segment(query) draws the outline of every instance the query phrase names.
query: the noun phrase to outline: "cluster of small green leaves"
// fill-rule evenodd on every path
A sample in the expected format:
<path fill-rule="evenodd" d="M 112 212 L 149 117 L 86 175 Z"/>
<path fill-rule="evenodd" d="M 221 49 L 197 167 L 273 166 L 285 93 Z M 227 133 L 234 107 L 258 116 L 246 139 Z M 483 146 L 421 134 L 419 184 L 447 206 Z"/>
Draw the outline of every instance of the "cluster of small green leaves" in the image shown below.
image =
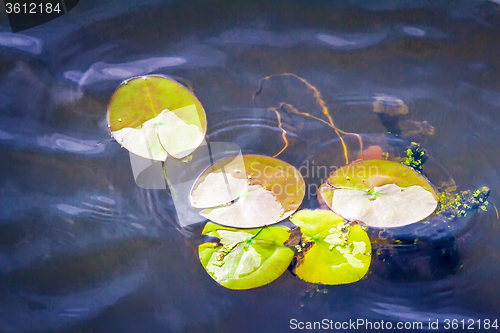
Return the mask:
<path fill-rule="evenodd" d="M 406 157 L 401 163 L 408 166 L 412 168 L 417 172 L 421 173 L 423 164 L 427 161 L 428 156 L 426 150 L 421 147 L 419 143 L 412 142 L 410 146 L 406 149 Z"/>
<path fill-rule="evenodd" d="M 438 214 L 442 214 L 448 217 L 449 220 L 461 217 L 466 217 L 469 212 L 476 212 L 480 210 L 486 211 L 489 203 L 487 199 L 491 192 L 488 187 L 485 186 L 475 191 L 468 190 L 457 193 L 453 196 L 445 193 L 441 193 L 438 195 L 438 199 L 441 204 L 441 208 Z"/>
<path fill-rule="evenodd" d="M 381 195 L 381 193 L 375 190 L 367 190 L 367 192 L 369 195 L 369 200 L 373 201 L 374 200 Z"/>
<path fill-rule="evenodd" d="M 440 204 L 440 209 L 435 213 L 446 216 L 448 220 L 452 220 L 456 218 L 465 217 L 471 212 L 486 211 L 486 207 L 489 203 L 487 200 L 491 190 L 487 187 L 483 187 L 474 191 L 469 190 L 458 193 L 454 192 L 443 192 L 437 193 L 437 197 Z M 423 165 L 427 160 L 428 156 L 426 150 L 419 144 L 413 141 L 406 151 L 406 158 L 399 159 L 399 162 L 412 168 L 421 174 Z"/>

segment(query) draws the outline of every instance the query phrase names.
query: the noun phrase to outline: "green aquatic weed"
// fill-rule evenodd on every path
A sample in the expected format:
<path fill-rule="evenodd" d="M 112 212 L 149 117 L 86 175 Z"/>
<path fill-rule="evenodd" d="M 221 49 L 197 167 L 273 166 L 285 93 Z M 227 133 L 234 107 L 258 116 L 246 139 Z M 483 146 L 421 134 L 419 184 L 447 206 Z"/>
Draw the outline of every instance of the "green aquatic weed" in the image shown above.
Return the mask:
<path fill-rule="evenodd" d="M 421 147 L 421 145 L 413 141 L 406 151 L 406 157 L 400 162 L 403 164 L 408 166 L 412 168 L 416 171 L 420 173 L 422 172 L 422 168 L 423 164 L 427 161 L 428 156 L 426 150 Z"/>
<path fill-rule="evenodd" d="M 466 217 L 468 213 L 483 211 L 487 211 L 486 207 L 490 204 L 487 200 L 491 191 L 488 187 L 484 186 L 474 191 L 471 190 L 463 191 L 459 193 L 450 193 L 444 192 L 438 193 L 438 199 L 441 207 L 437 214 L 445 215 L 450 220 L 462 217 Z"/>

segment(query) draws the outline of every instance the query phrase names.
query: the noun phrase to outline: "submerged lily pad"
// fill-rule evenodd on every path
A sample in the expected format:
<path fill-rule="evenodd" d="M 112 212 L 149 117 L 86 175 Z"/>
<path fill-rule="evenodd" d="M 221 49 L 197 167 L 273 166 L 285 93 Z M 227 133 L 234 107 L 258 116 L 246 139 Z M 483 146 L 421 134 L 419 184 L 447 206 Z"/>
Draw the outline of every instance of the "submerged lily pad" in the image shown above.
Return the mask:
<path fill-rule="evenodd" d="M 191 205 L 196 208 L 204 208 L 201 214 L 208 219 L 227 226 L 247 228 L 269 225 L 284 220 L 293 214 L 302 202 L 305 192 L 305 183 L 300 173 L 292 166 L 275 158 L 262 155 L 247 154 L 239 157 L 226 158 L 215 163 L 204 171 L 195 182 L 191 192 Z"/>
<path fill-rule="evenodd" d="M 220 243 L 204 243 L 199 246 L 199 257 L 203 266 L 213 279 L 223 286 L 230 289 L 250 289 L 265 285 L 277 279 L 288 267 L 294 255 L 294 249 L 283 244 L 290 238 L 290 229 L 284 226 L 275 226 L 243 230 L 226 227 L 208 222 L 203 230 L 202 234 L 220 238 Z"/>
<path fill-rule="evenodd" d="M 368 271 L 371 261 L 371 242 L 366 232 L 358 225 L 345 224 L 343 218 L 328 210 L 300 210 L 289 219 L 299 227 L 303 236 L 302 252 L 299 253 L 297 263 L 294 269 L 297 276 L 307 282 L 334 285 L 351 283 L 360 280 Z"/>
<path fill-rule="evenodd" d="M 382 160 L 365 160 L 347 165 L 339 169 L 330 176 L 327 183 L 321 186 L 319 192 L 319 199 L 336 213 L 349 220 L 357 220 L 374 227 L 394 227 L 403 226 L 423 220 L 433 213 L 437 206 L 437 200 L 435 192 L 431 185 L 423 176 L 407 166 L 394 162 Z"/>
<path fill-rule="evenodd" d="M 151 75 L 133 78 L 126 81 L 117 88 L 110 100 L 108 107 L 107 121 L 112 135 L 124 148 L 139 156 L 159 161 L 163 161 L 170 155 L 176 158 L 184 158 L 195 150 L 204 140 L 207 125 L 205 113 L 201 104 L 191 92 L 178 83 L 165 77 Z"/>

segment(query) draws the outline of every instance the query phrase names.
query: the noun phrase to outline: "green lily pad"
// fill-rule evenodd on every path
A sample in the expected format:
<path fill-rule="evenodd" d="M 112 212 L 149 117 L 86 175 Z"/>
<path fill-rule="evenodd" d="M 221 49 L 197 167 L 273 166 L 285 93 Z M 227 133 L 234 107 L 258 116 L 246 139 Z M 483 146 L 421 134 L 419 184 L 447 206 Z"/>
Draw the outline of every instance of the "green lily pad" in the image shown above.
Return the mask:
<path fill-rule="evenodd" d="M 109 102 L 107 115 L 108 125 L 114 138 L 125 148 L 138 156 L 159 161 L 164 161 L 168 155 L 181 159 L 192 153 L 204 140 L 207 125 L 205 113 L 201 104 L 190 91 L 178 83 L 165 77 L 152 75 L 148 76 L 136 77 L 124 82 L 116 89 Z"/>
<path fill-rule="evenodd" d="M 319 201 L 329 207 L 336 213 L 348 220 L 352 221 L 356 220 L 370 226 L 383 228 L 388 227 L 398 227 L 421 221 L 433 213 L 437 206 L 437 198 L 433 187 L 423 176 L 407 166 L 394 162 L 382 160 L 365 160 L 347 165 L 339 169 L 330 176 L 326 184 L 322 185 L 318 191 Z"/>
<path fill-rule="evenodd" d="M 296 275 L 303 280 L 312 283 L 318 283 L 330 285 L 345 284 L 358 281 L 367 273 L 371 262 L 371 242 L 366 232 L 358 225 L 345 224 L 343 218 L 328 210 L 301 210 L 293 215 L 290 220 L 299 227 L 303 236 L 302 252 L 299 252 L 297 263 L 294 269 Z"/>
<path fill-rule="evenodd" d="M 204 228 L 202 234 L 219 238 L 221 243 L 204 243 L 199 246 L 199 257 L 203 266 L 213 279 L 223 286 L 230 289 L 250 289 L 265 285 L 277 279 L 288 267 L 294 255 L 294 249 L 283 244 L 290 238 L 290 229 L 284 226 L 275 226 L 243 230 L 221 226 L 213 223 L 208 222 Z"/>
<path fill-rule="evenodd" d="M 204 208 L 201 215 L 214 222 L 228 226 L 244 228 L 258 227 L 273 224 L 283 220 L 292 215 L 301 204 L 305 193 L 305 183 L 299 171 L 292 166 L 275 158 L 262 155 L 247 154 L 223 159 L 218 161 L 201 173 L 191 191 L 191 205 L 195 208 Z"/>

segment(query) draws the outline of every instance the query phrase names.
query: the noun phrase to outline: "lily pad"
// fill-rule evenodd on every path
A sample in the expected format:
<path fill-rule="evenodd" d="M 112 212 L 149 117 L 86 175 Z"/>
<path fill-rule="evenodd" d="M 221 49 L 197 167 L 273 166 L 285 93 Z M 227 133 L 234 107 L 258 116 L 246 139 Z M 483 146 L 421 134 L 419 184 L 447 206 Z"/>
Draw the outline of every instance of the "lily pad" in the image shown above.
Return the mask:
<path fill-rule="evenodd" d="M 220 238 L 220 243 L 204 243 L 199 246 L 199 257 L 203 266 L 213 279 L 223 286 L 230 289 L 250 289 L 265 285 L 277 279 L 288 267 L 294 255 L 294 249 L 283 244 L 290 238 L 290 229 L 284 226 L 274 226 L 244 230 L 222 226 L 208 222 L 203 230 L 202 234 Z"/>
<path fill-rule="evenodd" d="M 284 220 L 293 214 L 302 202 L 305 192 L 305 183 L 299 171 L 292 166 L 275 158 L 262 155 L 246 154 L 238 158 L 234 157 L 226 158 L 216 162 L 202 173 L 194 184 L 191 193 L 191 205 L 196 208 L 205 208 L 200 214 L 213 221 L 227 226 L 247 228 L 269 225 Z"/>
<path fill-rule="evenodd" d="M 325 204 L 342 217 L 349 220 L 357 220 L 374 227 L 398 227 L 421 221 L 433 213 L 437 206 L 437 200 L 435 192 L 432 186 L 423 176 L 407 166 L 394 162 L 382 160 L 365 160 L 347 165 L 339 169 L 330 176 L 327 182 L 320 187 L 319 194 L 319 200 Z"/>
<path fill-rule="evenodd" d="M 112 136 L 125 148 L 138 156 L 159 161 L 164 161 L 168 155 L 181 159 L 192 153 L 204 140 L 207 125 L 205 113 L 201 104 L 190 91 L 178 83 L 165 77 L 152 75 L 132 78 L 122 83 L 116 90 L 110 100 L 108 107 L 107 120 Z"/>
<path fill-rule="evenodd" d="M 308 282 L 332 285 L 352 283 L 361 279 L 368 271 L 371 261 L 371 242 L 366 232 L 358 225 L 345 224 L 343 218 L 328 210 L 301 210 L 293 215 L 290 220 L 299 227 L 303 236 L 302 251 L 299 253 L 297 263 L 294 269 L 296 276 Z"/>

